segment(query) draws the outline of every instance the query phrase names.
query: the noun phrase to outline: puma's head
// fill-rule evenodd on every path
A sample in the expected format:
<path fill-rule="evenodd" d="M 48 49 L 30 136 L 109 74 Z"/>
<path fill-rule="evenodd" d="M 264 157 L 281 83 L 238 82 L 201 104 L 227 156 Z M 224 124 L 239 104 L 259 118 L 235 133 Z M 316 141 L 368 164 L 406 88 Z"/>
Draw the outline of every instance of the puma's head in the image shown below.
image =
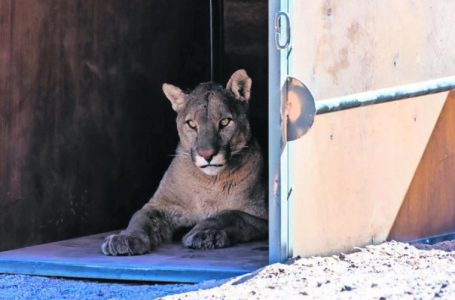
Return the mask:
<path fill-rule="evenodd" d="M 163 84 L 163 91 L 177 113 L 177 127 L 183 152 L 181 155 L 189 155 L 196 166 L 205 174 L 213 176 L 218 174 L 229 165 L 231 157 L 242 152 L 246 148 L 251 137 L 250 125 L 247 116 L 248 102 L 250 98 L 250 92 L 252 81 L 245 70 L 238 70 L 230 78 L 225 88 L 218 84 L 211 82 L 199 84 L 193 91 L 185 93 L 179 88 L 170 84 Z"/>

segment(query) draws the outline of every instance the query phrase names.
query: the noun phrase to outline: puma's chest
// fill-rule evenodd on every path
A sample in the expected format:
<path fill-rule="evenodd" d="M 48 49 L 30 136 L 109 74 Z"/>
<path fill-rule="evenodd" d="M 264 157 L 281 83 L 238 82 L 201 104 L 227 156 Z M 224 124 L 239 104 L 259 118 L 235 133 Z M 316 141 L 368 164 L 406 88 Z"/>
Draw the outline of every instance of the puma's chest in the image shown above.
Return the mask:
<path fill-rule="evenodd" d="M 194 215 L 196 219 L 203 219 L 225 210 L 244 210 L 248 199 L 247 191 L 242 190 L 241 186 L 237 183 L 233 181 L 228 181 L 224 182 L 220 182 L 209 184 L 193 184 L 191 194 L 185 194 L 187 195 L 185 200 L 189 210 Z"/>

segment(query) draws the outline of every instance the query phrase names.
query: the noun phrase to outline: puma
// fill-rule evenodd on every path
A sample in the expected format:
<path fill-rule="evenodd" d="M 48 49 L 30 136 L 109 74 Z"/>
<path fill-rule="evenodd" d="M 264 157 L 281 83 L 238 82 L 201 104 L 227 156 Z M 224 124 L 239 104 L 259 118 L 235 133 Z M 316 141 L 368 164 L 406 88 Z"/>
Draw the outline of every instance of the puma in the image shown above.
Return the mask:
<path fill-rule="evenodd" d="M 177 113 L 176 123 L 180 141 L 177 147 L 176 155 L 163 177 L 157 190 L 147 204 L 133 215 L 126 229 L 117 234 L 107 236 L 101 247 L 102 252 L 106 255 L 138 255 L 150 252 L 159 244 L 171 241 L 175 233 L 185 229 L 189 230 L 182 238 L 183 245 L 190 248 L 205 249 L 226 247 L 238 243 L 267 238 L 268 229 L 266 196 L 263 159 L 259 145 L 251 133 L 250 124 L 247 117 L 252 81 L 244 70 L 238 70 L 231 77 L 225 87 L 213 82 L 201 83 L 191 92 L 185 93 L 179 88 L 170 84 L 163 84 L 163 91 Z"/>

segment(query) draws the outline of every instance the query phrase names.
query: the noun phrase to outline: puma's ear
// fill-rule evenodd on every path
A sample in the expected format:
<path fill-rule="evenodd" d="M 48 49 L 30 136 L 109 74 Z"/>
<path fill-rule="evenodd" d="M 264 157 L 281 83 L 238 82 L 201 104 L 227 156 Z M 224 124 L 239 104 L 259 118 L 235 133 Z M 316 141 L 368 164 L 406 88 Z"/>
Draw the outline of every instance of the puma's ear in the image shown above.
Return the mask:
<path fill-rule="evenodd" d="M 162 85 L 162 89 L 165 95 L 171 103 L 172 104 L 172 108 L 176 111 L 178 111 L 184 107 L 185 99 L 185 95 L 180 88 L 170 84 L 165 83 Z"/>
<path fill-rule="evenodd" d="M 228 82 L 225 89 L 232 91 L 236 99 L 242 101 L 248 102 L 250 98 L 250 94 L 252 83 L 252 81 L 245 70 L 241 69 L 233 73 Z"/>

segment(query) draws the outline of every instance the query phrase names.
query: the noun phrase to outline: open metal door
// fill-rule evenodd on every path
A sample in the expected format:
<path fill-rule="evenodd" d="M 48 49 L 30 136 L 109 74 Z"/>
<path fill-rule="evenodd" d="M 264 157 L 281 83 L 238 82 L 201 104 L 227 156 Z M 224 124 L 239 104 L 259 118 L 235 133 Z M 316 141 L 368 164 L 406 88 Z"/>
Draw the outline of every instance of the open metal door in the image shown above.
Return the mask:
<path fill-rule="evenodd" d="M 389 238 L 408 240 L 455 230 L 455 172 L 449 171 L 455 168 L 455 148 L 447 146 L 455 142 L 455 126 L 448 112 L 455 111 L 455 97 L 446 91 L 403 101 L 360 108 L 316 116 L 313 127 L 303 138 L 287 144 L 281 157 L 281 167 L 284 159 L 288 167 L 287 174 L 282 168 L 280 203 L 279 208 L 272 175 L 276 173 L 277 153 L 272 151 L 270 177 L 271 210 L 271 225 L 281 221 L 281 246 L 286 239 L 286 249 L 281 249 L 280 255 L 321 255 L 350 250 L 355 246 L 381 242 Z M 271 49 L 270 124 L 270 147 L 278 151 L 277 124 L 273 114 L 276 105 L 276 75 L 280 74 L 282 84 L 286 74 L 299 79 L 310 89 L 317 103 L 326 99 L 435 79 L 455 74 L 455 37 L 452 33 L 455 23 L 451 12 L 455 10 L 455 1 L 375 1 L 371 0 L 343 1 L 310 1 L 290 0 L 279 3 L 272 1 L 271 10 L 276 9 L 289 17 L 290 41 L 284 50 Z M 284 209 L 290 221 L 283 225 Z M 275 227 L 271 227 L 271 234 L 276 237 Z M 278 217 L 277 207 L 282 219 L 272 219 Z M 273 68 L 281 67 L 279 73 Z"/>
<path fill-rule="evenodd" d="M 290 159 L 293 152 L 293 144 L 288 142 L 297 139 L 304 135 L 312 126 L 315 113 L 315 104 L 311 93 L 304 84 L 297 79 L 289 76 L 292 65 L 291 60 L 292 47 L 291 42 L 291 21 L 290 16 L 292 2 L 288 0 L 269 1 L 270 12 L 269 17 L 270 22 L 269 33 L 269 140 L 269 228 L 270 235 L 269 242 L 269 257 L 271 263 L 285 260 L 293 255 L 294 228 L 293 219 L 294 205 L 293 182 L 293 166 Z"/>
<path fill-rule="evenodd" d="M 287 27 L 284 25 L 289 25 L 289 20 L 286 13 L 288 0 L 269 0 L 269 106 L 269 178 L 268 186 L 269 196 L 269 262 L 271 263 L 283 261 L 290 256 L 290 247 L 289 220 L 288 213 L 289 209 L 287 200 L 290 188 L 288 182 L 288 150 L 286 147 L 286 134 L 283 129 L 282 106 L 282 95 L 281 88 L 285 83 L 288 70 L 288 63 L 286 56 L 289 50 L 289 43 Z"/>

